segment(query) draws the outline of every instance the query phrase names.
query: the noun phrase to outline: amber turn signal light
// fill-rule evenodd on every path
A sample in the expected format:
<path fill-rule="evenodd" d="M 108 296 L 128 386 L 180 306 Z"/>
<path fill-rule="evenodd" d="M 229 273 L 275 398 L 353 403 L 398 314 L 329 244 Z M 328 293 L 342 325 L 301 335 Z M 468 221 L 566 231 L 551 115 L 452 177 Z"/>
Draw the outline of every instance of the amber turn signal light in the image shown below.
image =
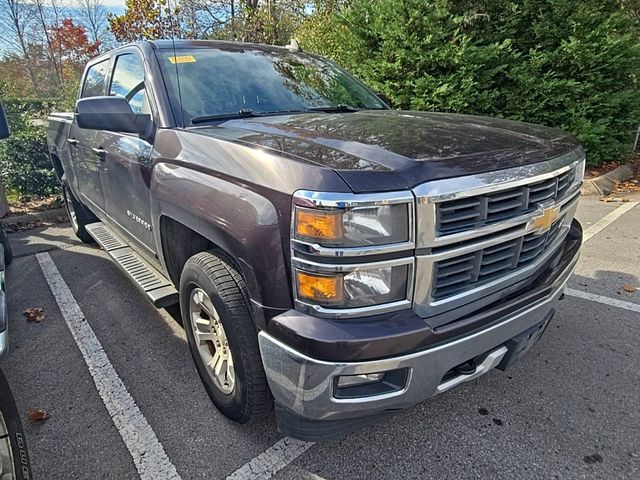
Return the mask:
<path fill-rule="evenodd" d="M 320 303 L 333 302 L 341 302 L 343 297 L 342 280 L 342 275 L 330 276 L 318 275 L 300 271 L 296 271 L 296 279 L 298 295 L 299 299 L 304 299 Z"/>
<path fill-rule="evenodd" d="M 336 211 L 328 211 L 297 208 L 295 211 L 295 234 L 296 238 L 308 239 L 320 241 L 337 241 L 342 239 L 343 235 L 342 212 Z"/>

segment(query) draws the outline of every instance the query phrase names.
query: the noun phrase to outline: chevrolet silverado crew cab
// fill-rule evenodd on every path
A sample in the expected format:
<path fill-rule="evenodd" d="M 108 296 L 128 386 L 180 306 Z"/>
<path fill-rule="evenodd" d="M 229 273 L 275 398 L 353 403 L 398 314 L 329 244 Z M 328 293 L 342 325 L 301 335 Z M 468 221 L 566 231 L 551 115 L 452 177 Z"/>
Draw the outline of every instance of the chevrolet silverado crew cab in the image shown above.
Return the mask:
<path fill-rule="evenodd" d="M 274 404 L 281 432 L 309 441 L 333 437 L 413 405 L 496 368 L 505 369 L 521 357 L 543 335 L 578 257 L 583 231 L 574 219 L 586 156 L 574 137 L 555 129 L 504 120 L 461 115 L 392 110 L 381 98 L 332 62 L 291 47 L 204 41 L 148 41 L 122 47 L 93 59 L 86 68 L 74 113 L 53 114 L 49 119 L 48 140 L 52 162 L 61 181 L 72 226 L 80 240 L 97 242 L 158 308 L 178 302 L 195 366 L 211 399 L 224 415 L 241 423 L 269 412 Z"/>

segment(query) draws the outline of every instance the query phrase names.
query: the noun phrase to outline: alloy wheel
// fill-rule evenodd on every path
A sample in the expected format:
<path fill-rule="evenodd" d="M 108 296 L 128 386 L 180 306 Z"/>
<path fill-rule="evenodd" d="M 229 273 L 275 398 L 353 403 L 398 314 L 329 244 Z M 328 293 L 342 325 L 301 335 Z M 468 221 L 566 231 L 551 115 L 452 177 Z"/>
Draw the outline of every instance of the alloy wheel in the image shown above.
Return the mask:
<path fill-rule="evenodd" d="M 190 294 L 189 309 L 190 326 L 200 356 L 208 372 L 214 383 L 220 391 L 226 394 L 231 394 L 235 386 L 235 373 L 233 361 L 227 337 L 219 315 L 208 295 L 201 288 L 195 287 Z"/>

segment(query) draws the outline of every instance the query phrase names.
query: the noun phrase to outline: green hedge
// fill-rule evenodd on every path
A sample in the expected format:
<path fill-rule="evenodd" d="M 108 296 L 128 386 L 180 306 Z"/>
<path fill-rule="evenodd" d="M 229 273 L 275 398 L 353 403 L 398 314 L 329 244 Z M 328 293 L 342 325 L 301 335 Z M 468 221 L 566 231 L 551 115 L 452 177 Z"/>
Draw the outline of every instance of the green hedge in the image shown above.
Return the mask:
<path fill-rule="evenodd" d="M 30 122 L 35 119 L 45 120 L 52 111 L 58 110 L 61 106 L 61 101 L 56 98 L 6 98 L 1 100 L 5 108 L 9 122 L 13 130 L 19 131 L 27 127 Z"/>
<path fill-rule="evenodd" d="M 60 185 L 54 174 L 52 165 L 49 158 L 46 140 L 46 131 L 42 123 L 50 112 L 57 108 L 59 104 L 56 99 L 7 99 L 3 100 L 12 132 L 9 138 L 0 142 L 0 172 L 5 187 L 8 192 L 17 195 L 21 198 L 30 197 L 42 197 L 59 193 Z"/>
<path fill-rule="evenodd" d="M 44 128 L 40 127 L 31 127 L 13 133 L 12 136 L 0 143 L 0 170 L 2 174 L 5 187 L 8 192 L 15 192 L 21 197 L 42 197 L 58 193 L 60 189 L 59 183 L 54 174 L 47 150 L 46 138 Z"/>
<path fill-rule="evenodd" d="M 635 132 L 640 121 L 640 37 L 636 20 L 614 0 L 483 0 L 351 0 L 346 6 L 323 22 L 310 20 L 304 23 L 298 33 L 303 47 L 331 57 L 352 71 L 375 90 L 385 92 L 399 108 L 445 111 L 503 117 L 562 128 L 575 134 L 585 146 L 591 163 L 618 159 L 631 151 Z"/>

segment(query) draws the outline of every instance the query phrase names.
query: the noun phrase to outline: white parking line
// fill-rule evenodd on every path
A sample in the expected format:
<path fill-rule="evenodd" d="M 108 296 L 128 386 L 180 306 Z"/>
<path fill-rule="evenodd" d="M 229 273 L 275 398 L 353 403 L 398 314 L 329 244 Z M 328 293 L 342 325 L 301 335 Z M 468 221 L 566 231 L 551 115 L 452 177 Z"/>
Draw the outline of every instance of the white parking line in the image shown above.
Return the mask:
<path fill-rule="evenodd" d="M 567 295 L 600 303 L 640 313 L 640 304 L 637 304 L 616 299 L 586 292 L 569 288 L 565 288 L 565 294 Z"/>
<path fill-rule="evenodd" d="M 583 232 L 583 242 L 584 243 L 607 227 L 608 226 L 624 214 L 636 206 L 639 202 L 629 202 L 623 204 L 608 214 Z"/>
<path fill-rule="evenodd" d="M 48 253 L 41 253 L 36 255 L 42 271 L 67 325 L 83 356 L 101 398 L 117 429 L 132 457 L 137 470 L 142 480 L 180 480 L 180 477 L 154 432 L 139 409 L 112 365 L 71 292 Z"/>
<path fill-rule="evenodd" d="M 289 437 L 285 437 L 277 442 L 275 444 L 228 476 L 226 480 L 267 480 L 289 464 L 309 449 L 314 443 L 297 440 Z"/>

